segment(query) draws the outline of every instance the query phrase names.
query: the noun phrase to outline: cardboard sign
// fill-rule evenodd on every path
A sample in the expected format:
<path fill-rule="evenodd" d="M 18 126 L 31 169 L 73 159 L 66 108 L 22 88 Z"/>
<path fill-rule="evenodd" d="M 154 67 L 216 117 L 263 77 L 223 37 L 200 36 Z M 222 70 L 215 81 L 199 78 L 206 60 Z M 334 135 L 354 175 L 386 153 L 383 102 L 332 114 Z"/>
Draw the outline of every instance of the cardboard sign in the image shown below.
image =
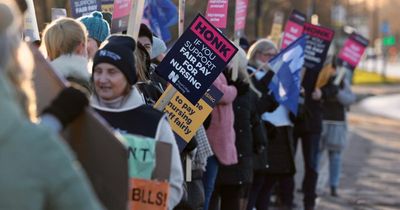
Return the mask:
<path fill-rule="evenodd" d="M 74 151 L 79 161 L 82 165 L 99 199 L 107 209 L 126 209 L 128 197 L 128 187 L 129 183 L 127 150 L 123 144 L 119 141 L 111 130 L 97 114 L 88 108 L 85 113 L 79 117 L 64 130 L 63 136 Z M 62 81 L 56 74 L 49 64 L 35 47 L 31 47 L 35 59 L 34 80 L 34 86 L 36 94 L 38 111 L 43 110 L 50 102 L 65 86 Z"/>
<path fill-rule="evenodd" d="M 235 31 L 243 30 L 245 29 L 247 12 L 248 2 L 248 0 L 236 0 L 235 18 L 234 32 Z"/>
<path fill-rule="evenodd" d="M 181 93 L 177 92 L 168 104 L 163 111 L 167 113 L 168 119 L 172 129 L 178 138 L 177 139 L 177 143 L 181 152 L 186 145 L 192 138 L 195 134 L 198 128 L 200 127 L 217 103 L 222 97 L 223 93 L 217 89 L 213 84 L 210 87 L 204 95 L 198 102 L 195 106 L 185 98 Z M 160 103 L 160 102 L 165 95 L 164 93 L 156 103 Z M 174 87 L 169 86 L 165 92 Z"/>
<path fill-rule="evenodd" d="M 67 12 L 65 8 L 51 8 L 51 15 L 52 21 L 57 19 L 61 17 L 65 17 L 67 16 Z"/>
<path fill-rule="evenodd" d="M 128 142 L 128 149 L 129 171 L 129 177 L 132 178 L 151 179 L 152 174 L 156 164 L 155 161 L 156 154 L 155 153 L 155 146 L 156 142 L 155 139 L 147 137 L 129 134 L 123 134 L 124 139 Z"/>
<path fill-rule="evenodd" d="M 24 24 L 24 36 L 26 40 L 31 42 L 33 41 L 40 40 L 40 37 L 37 22 L 33 0 L 27 0 L 28 10 L 27 14 L 25 15 Z"/>
<path fill-rule="evenodd" d="M 347 68 L 351 70 L 354 70 L 358 64 L 361 59 L 362 55 L 364 54 L 365 50 L 368 45 L 369 41 L 365 38 L 358 34 L 354 32 L 350 36 L 344 43 L 344 45 L 338 55 L 338 64 Z"/>
<path fill-rule="evenodd" d="M 130 210 L 167 210 L 168 208 L 169 188 L 169 184 L 166 182 L 161 182 L 141 179 L 132 178 L 130 181 L 129 199 L 130 203 Z"/>
<path fill-rule="evenodd" d="M 304 28 L 304 32 L 307 36 L 307 43 L 305 51 L 305 63 L 304 65 L 306 69 L 311 70 L 317 71 L 321 70 L 327 54 L 330 44 L 333 39 L 334 35 L 334 31 L 328 28 L 323 27 L 315 25 L 309 23 L 305 23 Z"/>
<path fill-rule="evenodd" d="M 115 33 L 125 31 L 127 30 L 129 19 L 129 14 L 132 4 L 132 0 L 114 0 L 114 5 L 113 9 L 114 9 L 112 17 L 111 29 L 111 33 Z"/>
<path fill-rule="evenodd" d="M 284 32 L 281 49 L 285 49 L 288 45 L 300 37 L 303 33 L 303 26 L 306 20 L 306 16 L 298 11 L 294 9 L 290 15 L 285 27 Z"/>
<path fill-rule="evenodd" d="M 112 15 L 113 11 L 114 5 L 114 0 L 101 0 L 101 11 L 104 12 L 110 12 Z"/>
<path fill-rule="evenodd" d="M 224 68 L 238 51 L 237 47 L 226 38 L 222 34 L 219 30 L 210 24 L 200 13 L 189 26 L 163 60 L 156 68 L 156 72 L 165 79 L 167 80 L 193 104 L 197 103 Z"/>
<path fill-rule="evenodd" d="M 221 29 L 225 29 L 226 27 L 227 20 L 228 4 L 228 0 L 209 0 L 206 12 L 206 17 L 210 22 L 212 24 L 216 27 Z"/>
<path fill-rule="evenodd" d="M 101 11 L 101 1 L 99 0 L 70 0 L 71 13 L 72 17 L 77 18 L 81 17 L 82 16 L 87 15 L 94 11 Z"/>

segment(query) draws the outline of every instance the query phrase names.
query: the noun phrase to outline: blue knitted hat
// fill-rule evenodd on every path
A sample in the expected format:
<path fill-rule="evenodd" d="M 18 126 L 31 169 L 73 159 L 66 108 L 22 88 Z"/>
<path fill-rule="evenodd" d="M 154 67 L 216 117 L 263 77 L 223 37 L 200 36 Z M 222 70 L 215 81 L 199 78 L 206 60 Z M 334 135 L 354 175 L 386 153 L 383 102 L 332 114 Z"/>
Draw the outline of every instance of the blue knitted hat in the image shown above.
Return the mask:
<path fill-rule="evenodd" d="M 88 31 L 89 35 L 89 37 L 94 39 L 100 42 L 103 42 L 110 34 L 110 29 L 109 25 L 106 20 L 103 19 L 103 16 L 101 12 L 95 11 L 93 12 L 87 16 L 83 16 L 78 20 L 80 21 L 85 25 Z"/>

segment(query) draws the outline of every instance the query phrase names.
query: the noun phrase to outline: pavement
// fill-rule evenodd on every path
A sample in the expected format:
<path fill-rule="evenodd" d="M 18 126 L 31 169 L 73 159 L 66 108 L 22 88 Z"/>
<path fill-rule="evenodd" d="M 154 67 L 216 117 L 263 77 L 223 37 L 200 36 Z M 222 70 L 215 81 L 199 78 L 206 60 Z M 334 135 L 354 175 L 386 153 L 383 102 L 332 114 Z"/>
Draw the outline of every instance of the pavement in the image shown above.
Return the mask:
<path fill-rule="evenodd" d="M 400 209 L 400 107 L 400 85 L 377 85 L 375 86 L 357 86 L 352 89 L 358 96 L 359 102 L 352 106 L 348 116 L 349 124 L 349 141 L 343 155 L 343 163 L 342 168 L 341 183 L 338 190 L 339 197 L 333 197 L 329 195 L 328 176 L 328 169 L 329 165 L 326 156 L 320 161 L 320 176 L 317 188 L 318 196 L 316 210 L 393 210 Z M 295 178 L 298 190 L 301 183 L 304 172 L 301 151 L 298 150 L 296 157 L 296 164 L 298 172 Z M 296 209 L 302 209 L 302 194 L 296 191 L 295 196 Z"/>

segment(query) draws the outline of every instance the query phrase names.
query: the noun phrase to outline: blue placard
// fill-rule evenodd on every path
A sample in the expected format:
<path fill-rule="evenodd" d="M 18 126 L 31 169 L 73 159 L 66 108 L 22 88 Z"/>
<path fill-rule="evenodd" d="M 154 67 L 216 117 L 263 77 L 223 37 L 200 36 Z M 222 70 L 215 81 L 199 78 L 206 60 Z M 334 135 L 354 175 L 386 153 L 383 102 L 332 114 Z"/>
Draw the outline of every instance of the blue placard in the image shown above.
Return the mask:
<path fill-rule="evenodd" d="M 157 74 L 158 74 L 168 81 L 189 100 L 192 104 L 196 104 L 232 58 L 238 50 L 236 46 L 232 43 L 216 28 L 205 19 L 200 13 L 177 41 L 173 47 L 156 69 Z"/>

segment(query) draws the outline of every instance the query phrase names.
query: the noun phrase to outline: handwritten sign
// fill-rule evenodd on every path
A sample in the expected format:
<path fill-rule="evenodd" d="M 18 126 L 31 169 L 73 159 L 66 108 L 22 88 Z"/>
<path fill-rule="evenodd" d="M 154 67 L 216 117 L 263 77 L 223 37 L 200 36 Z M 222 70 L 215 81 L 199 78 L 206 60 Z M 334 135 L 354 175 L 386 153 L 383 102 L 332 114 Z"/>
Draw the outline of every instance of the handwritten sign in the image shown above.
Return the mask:
<path fill-rule="evenodd" d="M 156 164 L 155 161 L 156 156 L 155 151 L 155 147 L 156 141 L 152 138 L 134 135 L 128 134 L 124 134 L 123 137 L 127 141 L 128 145 L 128 153 L 129 173 L 129 177 L 132 178 L 132 177 L 144 179 L 151 179 L 152 174 Z"/>
<path fill-rule="evenodd" d="M 129 195 L 131 210 L 167 210 L 168 206 L 169 190 L 169 184 L 166 182 L 161 182 L 149 180 L 133 178 L 130 181 L 130 188 Z"/>

